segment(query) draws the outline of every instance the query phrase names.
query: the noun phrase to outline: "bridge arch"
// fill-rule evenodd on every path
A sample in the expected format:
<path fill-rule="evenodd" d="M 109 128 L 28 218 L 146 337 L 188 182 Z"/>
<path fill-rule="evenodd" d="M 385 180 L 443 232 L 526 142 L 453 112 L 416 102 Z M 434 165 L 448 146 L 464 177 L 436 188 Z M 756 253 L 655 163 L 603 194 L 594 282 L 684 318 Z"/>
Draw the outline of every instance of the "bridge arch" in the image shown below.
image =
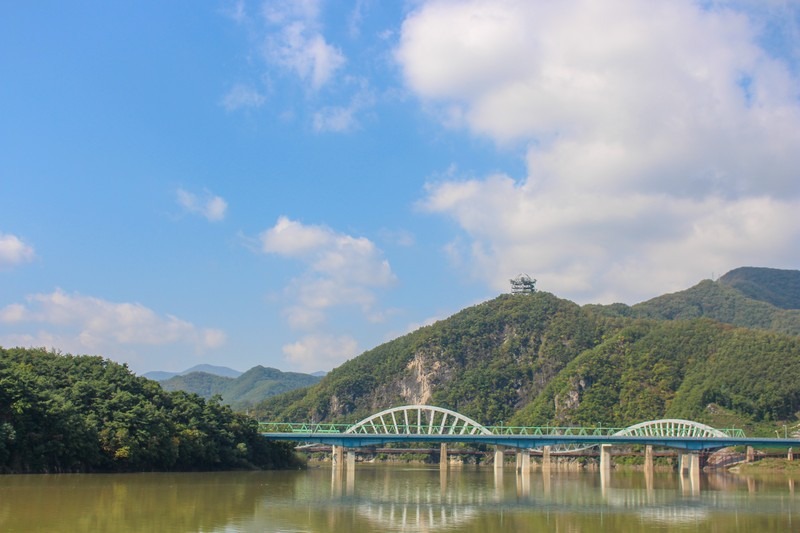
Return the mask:
<path fill-rule="evenodd" d="M 660 419 L 642 422 L 614 432 L 611 436 L 674 437 L 696 437 L 700 438 L 713 437 L 727 438 L 731 435 L 707 425 L 684 419 Z M 561 444 L 550 447 L 555 455 L 585 450 L 597 446 L 595 444 L 574 443 L 576 444 Z M 533 450 L 542 450 L 544 447 L 534 447 Z"/>
<path fill-rule="evenodd" d="M 626 428 L 615 433 L 615 435 L 622 436 L 648 436 L 671 437 L 728 437 L 729 435 L 710 426 L 689 420 L 679 419 L 661 419 L 659 420 L 647 421 Z"/>
<path fill-rule="evenodd" d="M 429 405 L 407 405 L 388 409 L 372 415 L 360 421 L 347 429 L 344 433 L 355 434 L 398 435 L 409 434 L 442 435 L 473 435 L 477 434 L 492 435 L 491 431 L 476 421 L 452 410 Z"/>

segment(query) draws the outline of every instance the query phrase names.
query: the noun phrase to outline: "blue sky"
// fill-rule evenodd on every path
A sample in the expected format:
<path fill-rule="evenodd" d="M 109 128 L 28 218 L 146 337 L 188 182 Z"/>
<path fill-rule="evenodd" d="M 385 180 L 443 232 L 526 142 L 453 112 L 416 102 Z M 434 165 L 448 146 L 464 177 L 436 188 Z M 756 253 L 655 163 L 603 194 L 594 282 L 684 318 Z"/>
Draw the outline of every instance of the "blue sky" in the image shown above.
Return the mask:
<path fill-rule="evenodd" d="M 202 362 L 247 369 L 257 364 L 298 371 L 327 370 L 380 343 L 508 290 L 508 279 L 524 271 L 537 279 L 539 288 L 580 303 L 639 302 L 745 265 L 797 269 L 800 261 L 800 5 L 797 1 L 487 0 L 221 1 L 201 2 L 19 2 L 0 5 L 0 346 L 42 346 L 76 354 L 97 354 L 128 364 L 133 371 L 180 370 Z"/>

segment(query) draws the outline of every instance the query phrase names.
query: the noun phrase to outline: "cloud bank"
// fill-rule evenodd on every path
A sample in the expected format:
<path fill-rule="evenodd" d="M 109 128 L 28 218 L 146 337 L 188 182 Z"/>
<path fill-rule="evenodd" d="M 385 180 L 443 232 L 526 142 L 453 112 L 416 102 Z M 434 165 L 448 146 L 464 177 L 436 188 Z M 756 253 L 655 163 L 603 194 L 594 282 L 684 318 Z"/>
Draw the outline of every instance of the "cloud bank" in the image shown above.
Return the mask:
<path fill-rule="evenodd" d="M 461 2 L 425 1 L 405 20 L 396 56 L 408 86 L 448 127 L 464 129 L 509 147 L 524 145 L 527 175 L 517 179 L 500 173 L 477 180 L 449 180 L 428 184 L 422 207 L 457 221 L 465 236 L 448 247 L 458 258 L 472 265 L 474 274 L 498 290 L 507 288 L 507 279 L 523 270 L 539 278 L 541 288 L 582 301 L 637 301 L 740 265 L 796 266 L 800 257 L 800 229 L 795 214 L 800 207 L 800 120 L 799 81 L 785 64 L 760 48 L 757 24 L 745 14 L 719 5 L 705 6 L 688 0 L 652 1 L 627 0 L 542 2 L 473 0 Z"/>
<path fill-rule="evenodd" d="M 172 315 L 160 316 L 152 310 L 138 303 L 118 303 L 76 293 L 69 294 L 60 289 L 48 294 L 44 293 L 29 295 L 24 303 L 14 303 L 0 309 L 0 325 L 40 324 L 41 330 L 36 334 L 18 334 L 0 337 L 0 345 L 6 345 L 56 347 L 76 353 L 104 353 L 122 345 L 156 346 L 161 345 L 182 344 L 191 346 L 197 351 L 219 347 L 225 343 L 226 336 L 223 331 L 216 329 L 203 329 Z"/>

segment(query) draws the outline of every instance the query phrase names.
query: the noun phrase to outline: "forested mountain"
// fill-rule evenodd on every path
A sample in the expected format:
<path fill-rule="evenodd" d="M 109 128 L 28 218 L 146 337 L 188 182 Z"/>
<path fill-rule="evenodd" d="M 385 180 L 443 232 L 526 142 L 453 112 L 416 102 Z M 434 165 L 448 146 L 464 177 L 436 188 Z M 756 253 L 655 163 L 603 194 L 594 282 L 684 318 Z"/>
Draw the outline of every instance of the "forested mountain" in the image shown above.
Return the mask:
<path fill-rule="evenodd" d="M 633 306 L 580 306 L 547 293 L 504 295 L 368 351 L 328 373 L 318 385 L 272 398 L 254 409 L 259 417 L 282 420 L 353 421 L 393 405 L 428 403 L 451 408 L 484 423 L 567 424 L 622 426 L 669 415 L 716 423 L 723 414 L 729 423 L 762 423 L 776 420 L 795 421 L 800 405 L 800 343 L 797 310 L 779 308 L 766 301 L 768 293 L 783 294 L 775 277 L 748 282 L 750 287 L 759 287 L 762 300 L 752 299 L 736 288 L 749 279 L 745 270 L 715 282 L 705 281 L 690 289 Z M 799 273 L 792 270 L 786 278 L 794 279 Z M 752 269 L 760 277 L 762 269 Z"/>
<path fill-rule="evenodd" d="M 254 420 L 214 401 L 208 402 L 194 394 L 164 391 L 157 382 L 133 374 L 124 366 L 99 357 L 63 355 L 40 349 L 0 348 L 0 472 L 63 472 L 173 470 L 200 470 L 288 466 L 294 463 L 291 447 L 263 439 Z"/>
<path fill-rule="evenodd" d="M 794 270 L 783 270 L 768 268 L 742 267 L 731 271 L 718 279 L 719 283 L 732 287 L 751 299 L 766 302 L 783 309 L 800 309 L 800 271 Z"/>
<path fill-rule="evenodd" d="M 235 378 L 225 377 L 204 372 L 192 372 L 170 378 L 160 382 L 164 390 L 173 391 L 181 390 L 197 394 L 206 399 L 218 394 L 222 396 L 222 401 L 238 410 L 245 410 L 269 397 L 302 387 L 307 387 L 318 382 L 321 378 L 307 374 L 281 371 L 273 368 L 266 368 L 259 365 L 251 369 Z"/>
<path fill-rule="evenodd" d="M 800 271 L 745 267 L 730 272 L 716 281 L 706 280 L 687 290 L 665 295 L 631 306 L 616 304 L 605 306 L 588 306 L 598 313 L 635 318 L 652 318 L 665 320 L 686 319 L 705 317 L 733 325 L 776 331 L 800 336 Z"/>

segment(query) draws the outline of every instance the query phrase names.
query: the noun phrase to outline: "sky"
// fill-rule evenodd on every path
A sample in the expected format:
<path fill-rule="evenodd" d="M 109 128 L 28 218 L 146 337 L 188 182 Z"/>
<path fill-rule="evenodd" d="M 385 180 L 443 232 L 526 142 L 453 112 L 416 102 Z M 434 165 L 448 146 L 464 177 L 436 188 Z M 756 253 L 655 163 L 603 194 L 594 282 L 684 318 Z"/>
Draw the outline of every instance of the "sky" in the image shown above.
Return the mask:
<path fill-rule="evenodd" d="M 301 372 L 326 371 L 370 348 L 510 290 L 509 279 L 524 272 L 537 280 L 537 288 L 578 303 L 635 303 L 683 289 L 741 266 L 800 269 L 800 0 L 228 0 L 151 2 L 43 1 L 0 3 L 0 346 L 44 347 L 64 353 L 102 355 L 140 373 L 156 370 L 180 371 L 202 362 L 244 370 L 260 365 Z"/>

